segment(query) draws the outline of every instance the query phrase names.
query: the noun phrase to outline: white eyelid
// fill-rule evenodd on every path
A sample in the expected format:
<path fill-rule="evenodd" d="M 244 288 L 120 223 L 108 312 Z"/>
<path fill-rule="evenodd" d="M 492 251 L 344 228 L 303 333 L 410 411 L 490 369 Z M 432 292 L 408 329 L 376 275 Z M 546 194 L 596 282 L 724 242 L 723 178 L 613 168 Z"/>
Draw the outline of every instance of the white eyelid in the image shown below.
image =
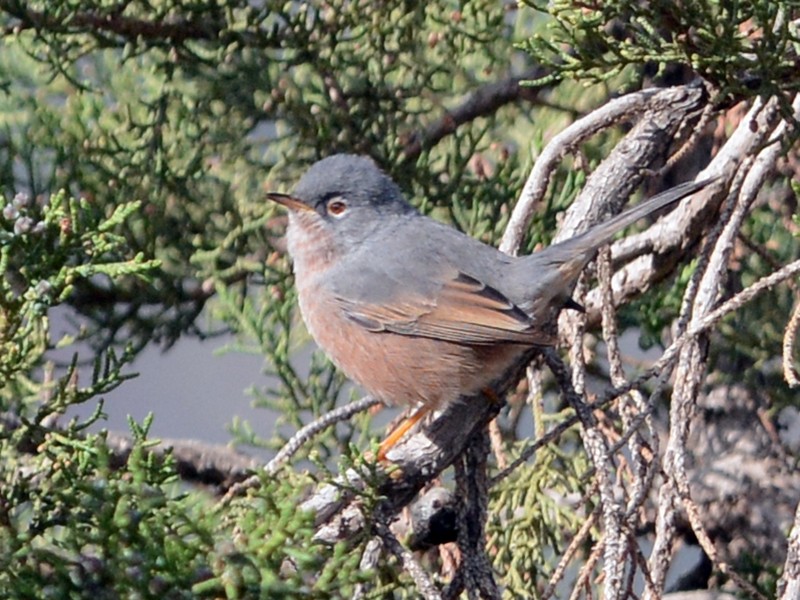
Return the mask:
<path fill-rule="evenodd" d="M 326 202 L 326 209 L 329 214 L 335 218 L 340 218 L 344 216 L 347 212 L 348 204 L 346 200 L 341 196 L 337 196 L 330 199 Z M 331 204 L 339 203 L 343 205 L 345 209 L 340 212 L 336 213 L 330 210 Z"/>

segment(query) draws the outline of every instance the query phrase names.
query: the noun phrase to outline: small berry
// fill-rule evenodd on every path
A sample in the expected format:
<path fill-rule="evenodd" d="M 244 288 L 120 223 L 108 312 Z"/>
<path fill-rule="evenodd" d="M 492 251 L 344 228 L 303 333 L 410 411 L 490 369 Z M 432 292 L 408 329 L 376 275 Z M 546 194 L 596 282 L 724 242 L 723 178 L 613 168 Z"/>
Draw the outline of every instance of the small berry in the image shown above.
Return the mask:
<path fill-rule="evenodd" d="M 25 216 L 20 216 L 16 221 L 14 227 L 14 232 L 16 235 L 20 235 L 28 233 L 32 229 L 34 222 L 32 218 Z"/>
<path fill-rule="evenodd" d="M 19 216 L 19 212 L 15 206 L 11 204 L 7 204 L 3 209 L 2 213 L 4 218 L 8 220 L 15 220 Z"/>
<path fill-rule="evenodd" d="M 17 192 L 12 201 L 13 205 L 18 208 L 25 208 L 30 206 L 31 201 L 31 197 L 27 193 L 21 192 Z"/>

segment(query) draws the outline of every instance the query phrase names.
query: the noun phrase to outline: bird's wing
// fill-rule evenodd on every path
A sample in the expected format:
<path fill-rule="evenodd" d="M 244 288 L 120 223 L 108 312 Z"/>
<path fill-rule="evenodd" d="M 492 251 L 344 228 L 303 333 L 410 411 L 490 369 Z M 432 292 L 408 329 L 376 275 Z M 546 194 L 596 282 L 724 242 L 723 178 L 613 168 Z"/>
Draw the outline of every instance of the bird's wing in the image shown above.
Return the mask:
<path fill-rule="evenodd" d="M 390 332 L 403 335 L 427 337 L 467 345 L 490 345 L 500 343 L 516 343 L 524 345 L 543 345 L 553 343 L 552 337 L 539 328 L 524 311 L 496 289 L 465 273 L 457 272 L 450 277 L 434 292 L 426 294 L 405 290 L 397 290 L 393 298 L 378 302 L 373 302 L 337 297 L 338 302 L 348 318 L 366 329 L 376 332 Z"/>

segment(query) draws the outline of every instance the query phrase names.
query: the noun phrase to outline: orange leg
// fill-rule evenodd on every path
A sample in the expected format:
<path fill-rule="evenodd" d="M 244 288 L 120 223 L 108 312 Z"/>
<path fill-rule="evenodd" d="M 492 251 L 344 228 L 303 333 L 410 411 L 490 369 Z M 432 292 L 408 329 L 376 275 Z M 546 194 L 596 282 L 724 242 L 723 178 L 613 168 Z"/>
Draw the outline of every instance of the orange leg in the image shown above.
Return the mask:
<path fill-rule="evenodd" d="M 398 425 L 380 445 L 378 451 L 377 457 L 380 462 L 386 460 L 386 453 L 395 445 L 396 445 L 405 434 L 425 416 L 431 411 L 430 407 L 424 405 L 419 408 L 408 418 Z"/>

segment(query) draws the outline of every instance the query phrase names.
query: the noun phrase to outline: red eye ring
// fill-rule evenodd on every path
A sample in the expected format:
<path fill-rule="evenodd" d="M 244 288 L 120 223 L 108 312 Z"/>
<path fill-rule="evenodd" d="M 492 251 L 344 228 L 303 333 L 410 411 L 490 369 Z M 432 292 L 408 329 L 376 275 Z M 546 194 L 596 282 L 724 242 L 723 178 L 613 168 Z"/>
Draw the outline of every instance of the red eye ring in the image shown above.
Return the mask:
<path fill-rule="evenodd" d="M 329 201 L 326 207 L 328 213 L 334 216 L 341 216 L 347 209 L 347 204 L 343 200 L 339 199 L 334 199 Z"/>

